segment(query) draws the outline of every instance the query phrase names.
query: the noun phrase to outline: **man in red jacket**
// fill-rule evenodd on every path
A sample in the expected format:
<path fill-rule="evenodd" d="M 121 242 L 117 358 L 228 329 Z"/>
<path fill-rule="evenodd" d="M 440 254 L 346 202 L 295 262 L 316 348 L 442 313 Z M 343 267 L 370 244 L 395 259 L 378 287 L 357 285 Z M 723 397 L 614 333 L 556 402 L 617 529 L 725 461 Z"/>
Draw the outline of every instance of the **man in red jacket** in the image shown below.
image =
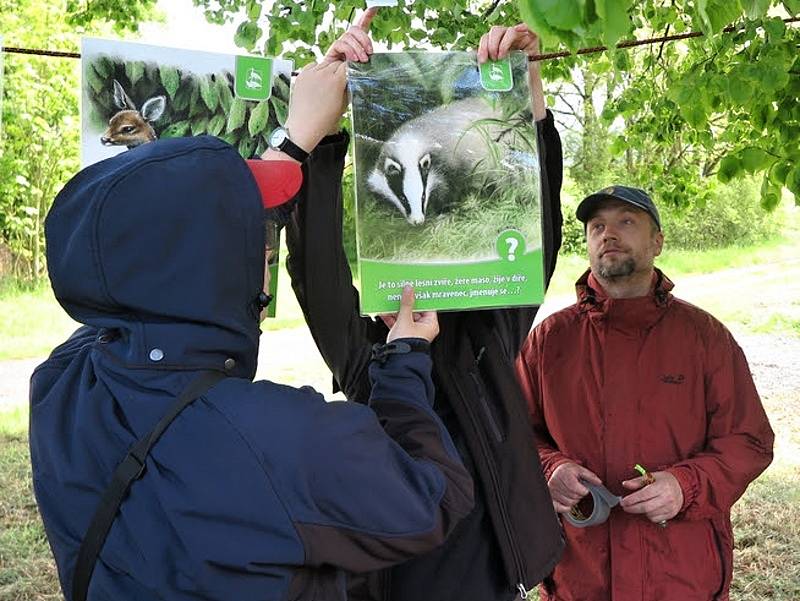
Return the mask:
<path fill-rule="evenodd" d="M 625 496 L 604 523 L 580 528 L 564 520 L 567 547 L 562 560 L 542 587 L 541 598 L 553 601 L 726 601 L 731 580 L 733 541 L 729 510 L 753 480 L 771 463 L 774 437 L 742 351 L 726 328 L 711 315 L 671 295 L 672 283 L 654 264 L 664 241 L 657 209 L 644 190 L 614 185 L 582 200 L 576 215 L 585 225 L 590 268 L 577 282 L 578 302 L 544 320 L 529 337 L 517 362 L 517 371 L 529 403 L 537 446 L 556 511 L 568 514 L 589 491 L 588 485 L 603 485 L 615 496 Z M 635 464 L 645 466 L 653 472 L 636 478 Z"/>

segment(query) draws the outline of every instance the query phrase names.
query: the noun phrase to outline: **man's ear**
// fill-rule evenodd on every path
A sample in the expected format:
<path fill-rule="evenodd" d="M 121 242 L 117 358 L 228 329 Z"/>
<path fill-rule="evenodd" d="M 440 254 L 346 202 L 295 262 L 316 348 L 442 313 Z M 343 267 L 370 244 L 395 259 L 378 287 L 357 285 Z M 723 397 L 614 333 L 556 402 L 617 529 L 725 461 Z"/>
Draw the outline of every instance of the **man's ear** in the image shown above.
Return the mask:
<path fill-rule="evenodd" d="M 658 231 L 655 235 L 654 239 L 655 249 L 654 256 L 659 256 L 662 252 L 664 240 L 664 236 L 662 231 Z"/>

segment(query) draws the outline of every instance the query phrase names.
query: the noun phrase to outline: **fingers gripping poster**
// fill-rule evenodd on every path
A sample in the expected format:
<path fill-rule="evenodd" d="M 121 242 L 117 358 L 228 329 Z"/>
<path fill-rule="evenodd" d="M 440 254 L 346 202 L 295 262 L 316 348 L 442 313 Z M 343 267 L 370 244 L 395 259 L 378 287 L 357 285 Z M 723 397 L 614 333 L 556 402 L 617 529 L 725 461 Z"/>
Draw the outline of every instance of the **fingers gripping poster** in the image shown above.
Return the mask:
<path fill-rule="evenodd" d="M 396 311 L 403 285 L 410 282 L 416 289 L 416 309 L 446 310 L 507 307 L 541 304 L 544 294 L 541 223 L 541 199 L 537 138 L 532 120 L 526 55 L 514 52 L 508 60 L 479 67 L 474 52 L 421 53 L 374 53 L 369 63 L 349 63 L 356 198 L 357 251 L 363 314 Z"/>
<path fill-rule="evenodd" d="M 230 144 L 245 158 L 257 157 L 266 150 L 269 133 L 276 127 L 284 124 L 288 111 L 290 80 L 293 63 L 287 60 L 204 52 L 85 37 L 82 42 L 82 165 L 86 166 L 159 139 L 206 134 L 216 136 Z M 270 295 L 277 293 L 279 233 L 275 224 L 267 223 L 268 263 L 270 270 Z M 268 316 L 274 317 L 276 302 L 267 307 Z"/>

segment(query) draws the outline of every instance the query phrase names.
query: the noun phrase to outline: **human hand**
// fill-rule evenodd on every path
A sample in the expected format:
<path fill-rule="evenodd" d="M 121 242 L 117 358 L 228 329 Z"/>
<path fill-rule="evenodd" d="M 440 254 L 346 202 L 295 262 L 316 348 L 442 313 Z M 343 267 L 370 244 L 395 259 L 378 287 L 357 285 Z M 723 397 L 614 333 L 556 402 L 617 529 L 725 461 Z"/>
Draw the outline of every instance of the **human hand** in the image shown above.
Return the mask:
<path fill-rule="evenodd" d="M 512 27 L 493 26 L 488 33 L 483 35 L 480 41 L 477 55 L 479 63 L 483 63 L 489 60 L 498 60 L 506 57 L 511 50 L 520 50 L 524 52 L 530 57 L 540 54 L 540 39 L 536 33 L 530 30 L 526 24 L 521 23 Z M 533 116 L 536 121 L 546 118 L 546 107 L 540 71 L 540 63 L 536 61 L 529 61 L 528 66 Z"/>
<path fill-rule="evenodd" d="M 548 481 L 548 486 L 555 511 L 559 513 L 567 513 L 585 496 L 590 493 L 581 480 L 601 486 L 602 482 L 598 476 L 591 471 L 573 462 L 566 462 L 557 466 Z"/>
<path fill-rule="evenodd" d="M 656 482 L 647 485 L 644 477 L 639 477 L 629 480 L 623 481 L 622 485 L 627 489 L 637 491 L 626 496 L 622 500 L 620 505 L 625 512 L 636 514 L 644 514 L 651 521 L 655 523 L 662 523 L 675 517 L 683 505 L 683 492 L 676 478 L 672 473 L 665 471 L 651 473 Z"/>
<path fill-rule="evenodd" d="M 338 38 L 328 50 L 322 62 L 343 61 L 365 62 L 369 61 L 369 55 L 373 53 L 373 46 L 368 34 L 371 22 L 378 10 L 376 6 L 363 13 L 356 24 L 350 27 L 342 36 Z"/>
<path fill-rule="evenodd" d="M 300 73 L 293 83 L 290 99 L 289 112 L 285 125 L 293 142 L 308 152 L 312 151 L 323 137 L 338 123 L 341 116 L 342 100 L 346 85 L 346 70 L 345 63 L 341 61 L 330 61 L 307 65 Z"/>
<path fill-rule="evenodd" d="M 396 316 L 395 321 L 387 336 L 387 342 L 402 338 L 422 338 L 431 343 L 439 333 L 438 317 L 436 311 L 412 312 L 415 297 L 413 287 L 407 284 L 403 289 L 400 304 L 400 309 Z"/>
<path fill-rule="evenodd" d="M 345 33 L 331 45 L 321 63 L 344 61 L 368 62 L 370 56 L 373 52 L 373 46 L 368 34 L 370 24 L 378 10 L 376 6 L 363 13 L 355 25 L 351 26 Z M 343 92 L 340 111 L 340 119 L 347 109 L 347 94 Z M 332 134 L 338 132 L 338 119 L 328 133 Z"/>
<path fill-rule="evenodd" d="M 538 35 L 530 30 L 526 24 L 521 23 L 512 27 L 495 26 L 487 33 L 481 37 L 478 50 L 478 62 L 482 63 L 488 60 L 497 60 L 505 58 L 513 50 L 520 50 L 524 52 L 530 57 L 540 54 L 540 43 Z"/>
<path fill-rule="evenodd" d="M 378 316 L 388 329 L 391 329 L 397 321 L 397 314 L 381 314 Z"/>

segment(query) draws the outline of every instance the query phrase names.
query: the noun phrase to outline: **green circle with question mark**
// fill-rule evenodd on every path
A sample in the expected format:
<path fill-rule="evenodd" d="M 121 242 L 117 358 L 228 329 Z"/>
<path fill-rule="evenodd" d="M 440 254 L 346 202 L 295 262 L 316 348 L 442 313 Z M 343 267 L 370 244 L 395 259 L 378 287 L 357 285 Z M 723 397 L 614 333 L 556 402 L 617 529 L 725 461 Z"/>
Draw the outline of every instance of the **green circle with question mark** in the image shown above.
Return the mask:
<path fill-rule="evenodd" d="M 509 229 L 500 233 L 497 239 L 496 247 L 499 256 L 503 261 L 513 262 L 517 261 L 525 252 L 525 239 L 521 232 L 513 229 Z"/>

